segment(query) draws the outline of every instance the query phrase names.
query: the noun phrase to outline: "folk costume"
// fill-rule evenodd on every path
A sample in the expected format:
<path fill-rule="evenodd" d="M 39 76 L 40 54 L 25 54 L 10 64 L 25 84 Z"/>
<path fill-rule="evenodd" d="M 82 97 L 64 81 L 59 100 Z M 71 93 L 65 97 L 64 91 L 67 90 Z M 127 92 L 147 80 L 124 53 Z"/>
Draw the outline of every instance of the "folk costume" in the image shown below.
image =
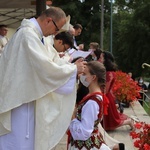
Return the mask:
<path fill-rule="evenodd" d="M 72 113 L 75 105 L 76 93 L 75 83 L 76 79 L 76 74 L 77 70 L 75 65 L 71 64 L 61 61 L 57 53 L 52 46 L 48 51 L 42 41 L 43 34 L 35 18 L 29 19 L 31 20 L 25 19 L 23 20 L 20 27 L 13 36 L 6 46 L 4 51 L 0 58 L 0 105 L 0 150 L 47 150 L 51 149 L 58 143 L 65 133 L 69 125 Z"/>
<path fill-rule="evenodd" d="M 103 95 L 99 92 L 94 92 L 96 93 L 89 94 L 82 99 L 77 106 L 77 111 L 76 118 L 72 120 L 70 126 L 69 125 L 68 138 L 68 150 L 110 150 L 108 146 L 106 146 L 101 133 L 99 132 L 98 127 L 98 126 L 102 119 L 103 113 L 104 111 L 102 110 L 107 108 L 105 107 L 104 106 L 102 96 Z"/>
<path fill-rule="evenodd" d="M 122 125 L 125 119 L 126 120 L 128 118 L 127 115 L 119 113 L 116 107 L 116 103 L 115 102 L 116 100 L 112 90 L 113 85 L 115 81 L 115 72 L 111 71 L 107 71 L 106 74 L 106 95 L 109 100 L 108 115 L 104 115 L 103 121 L 103 125 L 102 123 L 104 129 L 107 130 L 113 130 Z"/>

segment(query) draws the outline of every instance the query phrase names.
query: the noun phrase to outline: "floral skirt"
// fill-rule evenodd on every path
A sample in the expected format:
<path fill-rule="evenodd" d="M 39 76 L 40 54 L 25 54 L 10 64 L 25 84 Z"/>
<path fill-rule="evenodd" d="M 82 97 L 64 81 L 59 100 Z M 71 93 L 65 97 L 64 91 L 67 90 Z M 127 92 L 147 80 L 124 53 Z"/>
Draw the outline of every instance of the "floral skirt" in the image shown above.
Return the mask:
<path fill-rule="evenodd" d="M 101 149 L 97 149 L 96 147 L 89 149 L 87 149 L 84 147 L 81 149 L 80 150 L 107 150 L 111 150 L 108 146 L 103 143 L 102 144 L 100 148 Z M 73 146 L 72 147 L 70 143 L 68 146 L 68 150 L 79 150 L 78 148 L 77 148 Z"/>

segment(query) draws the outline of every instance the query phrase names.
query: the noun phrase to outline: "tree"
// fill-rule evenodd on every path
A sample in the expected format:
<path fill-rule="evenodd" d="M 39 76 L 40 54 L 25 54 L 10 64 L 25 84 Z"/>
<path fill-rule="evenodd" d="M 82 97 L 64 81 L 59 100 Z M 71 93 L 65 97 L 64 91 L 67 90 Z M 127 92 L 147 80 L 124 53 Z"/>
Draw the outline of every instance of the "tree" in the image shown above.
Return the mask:
<path fill-rule="evenodd" d="M 128 72 L 131 71 L 134 75 L 135 76 L 139 76 L 143 74 L 147 74 L 148 69 L 143 70 L 141 66 L 144 62 L 150 63 L 149 51 L 150 47 L 150 42 L 149 44 L 150 38 L 150 21 L 149 17 L 150 13 L 150 3 L 148 0 L 146 1 L 140 1 L 132 3 L 132 5 L 130 4 L 132 7 L 128 8 L 128 12 L 126 11 L 121 11 L 113 16 L 116 18 L 115 23 L 115 24 L 117 28 L 114 29 L 114 53 L 121 70 Z"/>
<path fill-rule="evenodd" d="M 100 35 L 101 11 L 101 1 L 94 1 L 94 3 L 93 4 L 93 0 L 85 0 L 81 2 L 80 0 L 63 0 L 65 1 L 57 0 L 53 0 L 53 5 L 61 7 L 66 13 L 66 14 L 71 16 L 71 24 L 73 25 L 77 23 L 79 23 L 83 26 L 83 30 L 82 33 L 77 39 L 78 44 L 83 43 L 85 44 L 85 49 L 86 51 L 89 47 L 89 43 L 94 41 L 100 43 Z M 105 22 L 104 26 L 109 24 L 106 21 L 108 17 L 107 16 Z M 107 10 L 108 12 L 108 9 L 105 5 L 105 15 Z M 107 1 L 107 6 L 109 6 L 109 4 Z"/>
<path fill-rule="evenodd" d="M 141 65 L 145 62 L 150 64 L 149 50 L 150 48 L 150 10 L 150 0 L 129 0 L 128 2 L 124 2 L 128 0 L 114 0 L 116 1 L 113 5 L 113 45 L 113 53 L 116 59 L 118 65 L 120 70 L 127 72 L 132 72 L 134 76 L 139 76 L 143 74 L 150 75 L 149 68 L 142 69 Z M 71 16 L 71 24 L 80 23 L 83 27 L 83 31 L 77 40 L 78 44 L 83 43 L 85 44 L 85 49 L 87 50 L 90 42 L 96 42 L 100 43 L 100 35 L 101 13 L 101 1 L 85 0 L 53 0 L 53 5 L 61 7 L 66 13 L 66 14 Z M 109 0 L 105 0 L 104 3 L 104 50 L 109 50 L 110 44 L 110 5 Z"/>

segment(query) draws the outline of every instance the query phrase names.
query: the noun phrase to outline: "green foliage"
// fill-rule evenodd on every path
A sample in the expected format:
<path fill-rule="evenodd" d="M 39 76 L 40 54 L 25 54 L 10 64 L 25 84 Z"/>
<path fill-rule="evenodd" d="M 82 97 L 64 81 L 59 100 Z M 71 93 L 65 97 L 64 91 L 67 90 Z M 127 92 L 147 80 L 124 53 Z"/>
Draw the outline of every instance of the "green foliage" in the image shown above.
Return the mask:
<path fill-rule="evenodd" d="M 53 0 L 53 5 L 61 7 L 66 13 L 66 14 L 71 16 L 71 24 L 73 25 L 77 23 L 79 23 L 83 26 L 83 30 L 81 35 L 78 37 L 76 39 L 78 43 L 78 44 L 83 43 L 85 44 L 85 49 L 86 51 L 89 47 L 89 43 L 92 42 L 96 42 L 100 43 L 100 33 L 101 15 L 101 1 L 94 1 L 94 3 L 93 4 L 93 0 L 86 0 L 82 2 L 79 0 L 67 0 L 63 1 L 59 0 Z M 110 24 L 106 20 L 110 19 L 108 13 L 110 5 L 107 1 L 106 3 L 105 10 L 104 9 L 106 17 L 104 26 L 106 26 Z M 107 10 L 107 14 L 106 12 Z"/>
<path fill-rule="evenodd" d="M 150 24 L 150 0 L 131 0 L 127 3 L 123 0 L 115 0 L 115 3 L 113 3 L 113 53 L 116 59 L 116 61 L 120 69 L 125 72 L 132 72 L 135 77 L 142 75 L 146 76 L 150 76 L 150 68 L 146 67 L 143 70 L 141 66 L 143 62 L 150 64 Z M 66 14 L 71 16 L 71 24 L 81 23 L 83 27 L 83 31 L 81 35 L 77 39 L 78 44 L 83 43 L 85 44 L 85 49 L 87 50 L 90 42 L 96 42 L 100 43 L 100 36 L 101 14 L 101 1 L 85 0 L 82 1 L 78 0 L 53 0 L 53 5 L 61 7 L 66 13 Z M 110 6 L 109 0 L 104 0 L 104 49 L 109 51 L 110 45 Z"/>
<path fill-rule="evenodd" d="M 122 70 L 128 72 L 132 72 L 135 76 L 139 76 L 142 74 L 147 75 L 145 76 L 150 75 L 150 71 L 149 73 L 147 73 L 147 69 L 142 69 L 141 65 L 145 62 L 150 63 L 150 59 L 149 55 L 150 45 L 149 40 L 150 42 L 150 21 L 149 17 L 150 13 L 150 1 L 149 3 L 148 1 L 138 5 L 133 5 L 137 7 L 136 8 L 133 12 L 133 10 L 129 13 L 122 11 L 114 16 L 117 18 L 119 14 L 121 19 L 122 20 L 114 20 L 115 24 L 117 24 L 117 28 L 114 29 L 114 51 L 115 55 L 117 58 L 117 62 Z"/>

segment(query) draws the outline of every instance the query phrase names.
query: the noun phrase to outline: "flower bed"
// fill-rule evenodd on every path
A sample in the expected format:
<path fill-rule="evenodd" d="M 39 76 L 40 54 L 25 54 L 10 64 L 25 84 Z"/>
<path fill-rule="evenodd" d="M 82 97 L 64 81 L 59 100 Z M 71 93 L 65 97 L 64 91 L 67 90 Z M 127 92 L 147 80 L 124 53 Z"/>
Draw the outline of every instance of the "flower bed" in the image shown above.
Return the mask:
<path fill-rule="evenodd" d="M 130 102 L 135 101 L 139 98 L 140 98 L 139 90 L 140 92 L 141 88 L 138 86 L 137 82 L 132 79 L 131 78 L 128 74 L 121 71 L 116 71 L 115 74 L 116 75 L 116 79 L 114 83 L 113 90 L 113 92 L 117 100 L 121 102 Z"/>
<path fill-rule="evenodd" d="M 134 141 L 134 145 L 137 149 L 138 147 L 138 150 L 150 150 L 150 124 L 148 124 L 143 122 L 139 122 L 135 124 L 135 126 L 136 130 L 131 132 L 130 131 L 130 135 Z"/>

